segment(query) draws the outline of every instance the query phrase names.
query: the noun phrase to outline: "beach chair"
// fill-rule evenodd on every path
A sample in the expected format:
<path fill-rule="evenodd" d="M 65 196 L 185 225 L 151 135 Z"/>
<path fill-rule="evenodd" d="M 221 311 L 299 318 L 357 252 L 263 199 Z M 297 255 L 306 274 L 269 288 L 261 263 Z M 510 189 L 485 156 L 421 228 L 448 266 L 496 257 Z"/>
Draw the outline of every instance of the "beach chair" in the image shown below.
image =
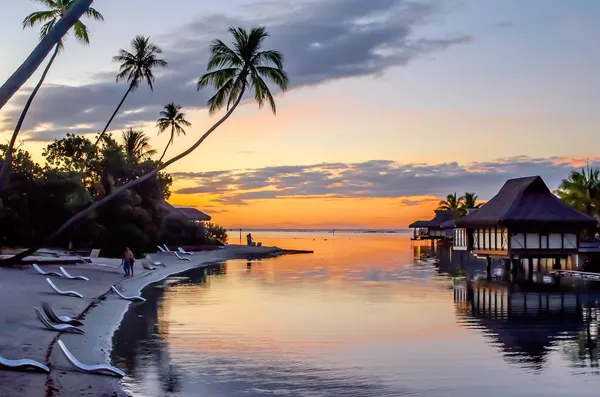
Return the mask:
<path fill-rule="evenodd" d="M 193 255 L 193 252 L 189 252 L 184 250 L 182 247 L 178 247 L 179 254 L 180 253 L 186 255 Z"/>
<path fill-rule="evenodd" d="M 166 265 L 161 262 L 157 261 L 154 260 L 150 255 L 146 255 L 146 259 L 148 260 L 151 265 L 155 266 L 159 266 L 166 267 Z"/>
<path fill-rule="evenodd" d="M 78 292 L 74 291 L 64 291 L 56 287 L 54 283 L 48 278 L 46 278 L 46 279 L 48 283 L 54 291 L 61 295 L 77 297 L 79 298 L 83 298 L 83 295 Z"/>
<path fill-rule="evenodd" d="M 62 275 L 58 273 L 52 272 L 46 272 L 41 269 L 37 264 L 32 264 L 33 268 L 40 274 L 46 276 L 62 277 Z"/>
<path fill-rule="evenodd" d="M 50 321 L 57 324 L 67 324 L 69 325 L 80 326 L 84 324 L 80 321 L 67 316 L 58 316 L 47 302 L 42 302 L 42 308 L 44 312 Z"/>
<path fill-rule="evenodd" d="M 51 324 L 42 314 L 40 310 L 36 307 L 33 308 L 38 318 L 43 325 L 47 328 L 53 331 L 60 332 L 68 332 L 81 334 L 85 334 L 85 331 L 80 328 L 67 324 Z"/>
<path fill-rule="evenodd" d="M 6 368 L 12 370 L 34 370 L 49 373 L 49 368 L 45 365 L 37 361 L 29 359 L 17 359 L 13 360 L 4 358 L 5 357 L 0 356 L 0 368 Z"/>
<path fill-rule="evenodd" d="M 164 252 L 168 252 L 163 248 L 159 245 L 157 245 L 157 247 L 160 251 L 161 252 L 166 253 Z"/>
<path fill-rule="evenodd" d="M 73 276 L 67 272 L 64 268 L 65 267 L 60 266 L 59 268 L 66 278 L 73 280 L 78 280 L 89 281 L 89 278 L 88 278 L 84 276 Z"/>
<path fill-rule="evenodd" d="M 60 339 L 57 342 L 63 354 L 70 363 L 77 368 L 82 371 L 88 373 L 98 374 L 105 375 L 110 375 L 118 377 L 124 377 L 125 373 L 119 369 L 115 367 L 106 364 L 90 365 L 84 364 L 79 361 L 67 348 Z"/>
<path fill-rule="evenodd" d="M 191 261 L 191 259 L 186 257 L 182 257 L 176 252 L 174 252 L 178 259 L 183 260 Z"/>
<path fill-rule="evenodd" d="M 166 244 L 163 244 L 163 246 L 165 250 L 165 252 L 169 253 L 174 252 L 170 250 Z"/>
<path fill-rule="evenodd" d="M 146 300 L 146 299 L 140 296 L 126 296 L 122 294 L 113 286 L 111 286 L 111 289 L 121 297 L 122 299 L 130 301 L 138 301 L 145 302 Z"/>

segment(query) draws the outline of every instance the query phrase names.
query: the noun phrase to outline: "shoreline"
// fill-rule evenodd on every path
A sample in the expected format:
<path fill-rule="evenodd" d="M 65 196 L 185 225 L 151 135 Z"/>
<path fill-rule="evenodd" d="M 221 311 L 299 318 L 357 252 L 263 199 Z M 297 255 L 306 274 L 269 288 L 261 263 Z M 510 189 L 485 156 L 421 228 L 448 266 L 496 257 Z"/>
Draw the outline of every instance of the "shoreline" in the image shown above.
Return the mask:
<path fill-rule="evenodd" d="M 0 325 L 0 355 L 8 359 L 29 358 L 47 364 L 51 370 L 48 375 L 29 372 L 0 371 L 0 396 L 30 396 L 51 397 L 67 395 L 113 397 L 130 396 L 122 388 L 118 378 L 80 373 L 68 365 L 56 343 L 59 338 L 80 361 L 90 364 L 109 363 L 112 349 L 112 339 L 130 306 L 142 304 L 119 299 L 109 288 L 113 285 L 126 295 L 139 295 L 146 286 L 163 280 L 168 277 L 194 268 L 205 267 L 228 260 L 269 258 L 284 255 L 286 251 L 273 247 L 252 247 L 237 245 L 230 245 L 223 249 L 197 252 L 190 256 L 190 261 L 179 260 L 172 254 L 157 253 L 151 254 L 154 260 L 164 263 L 166 267 L 158 267 L 154 270 L 146 270 L 138 263 L 135 268 L 135 277 L 128 279 L 123 278 L 122 270 L 93 264 L 82 264 L 66 267 L 71 274 L 89 276 L 89 282 L 52 278 L 59 288 L 75 290 L 84 294 L 84 299 L 63 296 L 52 293 L 43 276 L 36 273 L 32 267 L 27 265 L 0 269 L 0 275 L 3 285 L 0 291 L 0 297 L 5 303 Z M 58 333 L 45 329 L 33 314 L 33 307 L 39 307 L 42 301 L 48 301 L 56 312 L 74 317 L 83 316 L 85 335 Z M 93 262 L 114 265 L 121 263 L 119 259 L 96 258 Z M 42 265 L 46 271 L 58 271 L 58 266 Z"/>

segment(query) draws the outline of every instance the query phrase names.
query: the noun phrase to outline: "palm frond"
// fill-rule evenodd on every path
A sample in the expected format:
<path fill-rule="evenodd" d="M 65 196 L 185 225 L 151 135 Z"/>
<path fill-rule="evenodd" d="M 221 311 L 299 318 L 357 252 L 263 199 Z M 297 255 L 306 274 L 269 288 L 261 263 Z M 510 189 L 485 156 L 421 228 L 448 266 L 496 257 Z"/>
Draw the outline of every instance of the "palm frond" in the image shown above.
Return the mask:
<path fill-rule="evenodd" d="M 259 66 L 263 66 L 261 65 L 267 66 L 273 63 L 277 68 L 282 69 L 283 67 L 284 58 L 282 54 L 278 51 L 272 50 L 258 52 L 253 58 L 253 64 Z"/>
<path fill-rule="evenodd" d="M 104 21 L 104 18 L 102 14 L 95 9 L 91 7 L 86 11 L 85 15 L 97 21 Z"/>
<path fill-rule="evenodd" d="M 286 91 L 288 87 L 289 81 L 287 74 L 284 70 L 280 68 L 276 68 L 265 66 L 257 66 L 256 71 L 262 76 L 270 80 L 279 87 L 282 91 Z"/>
<path fill-rule="evenodd" d="M 88 30 L 85 24 L 84 25 L 81 21 L 77 21 L 74 25 L 74 28 L 73 26 L 75 36 L 81 43 L 85 44 L 89 44 L 89 37 Z"/>
<path fill-rule="evenodd" d="M 30 14 L 24 19 L 22 24 L 24 29 L 28 27 L 32 27 L 39 23 L 47 22 L 56 19 L 57 19 L 61 16 L 55 12 L 57 11 L 51 10 L 46 11 L 40 11 Z"/>

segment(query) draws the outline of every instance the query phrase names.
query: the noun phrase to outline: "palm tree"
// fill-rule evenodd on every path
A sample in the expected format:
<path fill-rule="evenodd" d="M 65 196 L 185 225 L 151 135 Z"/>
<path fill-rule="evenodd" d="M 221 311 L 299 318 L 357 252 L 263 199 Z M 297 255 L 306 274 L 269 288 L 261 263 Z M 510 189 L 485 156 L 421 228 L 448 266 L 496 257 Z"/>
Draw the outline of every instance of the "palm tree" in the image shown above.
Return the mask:
<path fill-rule="evenodd" d="M 154 177 L 162 170 L 190 154 L 222 124 L 231 116 L 241 101 L 246 90 L 254 93 L 254 98 L 260 108 L 267 99 L 274 114 L 276 110 L 274 99 L 264 79 L 270 80 L 282 91 L 286 91 L 288 84 L 288 78 L 286 73 L 283 69 L 283 56 L 277 51 L 271 50 L 261 51 L 264 40 L 269 36 L 265 27 L 256 27 L 247 31 L 241 28 L 232 28 L 228 31 L 233 35 L 234 49 L 230 48 L 220 40 L 214 40 L 210 48 L 211 56 L 207 66 L 208 72 L 201 77 L 198 82 L 198 89 L 213 84 L 218 92 L 208 100 L 209 113 L 213 114 L 222 107 L 227 106 L 227 112 L 190 147 L 178 155 L 163 163 L 159 164 L 156 168 L 139 178 L 117 188 L 110 194 L 104 197 L 72 217 L 35 246 L 7 259 L 0 260 L 0 263 L 11 263 L 16 262 L 34 253 L 41 247 L 46 245 L 69 227 L 90 214 L 98 208 L 128 190 Z"/>
<path fill-rule="evenodd" d="M 23 28 L 33 27 L 41 24 L 40 35 L 41 41 L 47 36 L 62 17 L 77 3 L 76 0 L 35 0 L 49 9 L 35 12 L 26 17 L 23 22 Z M 12 151 L 21 128 L 30 107 L 34 99 L 46 78 L 49 71 L 61 49 L 63 49 L 64 43 L 64 38 L 60 37 L 54 47 L 54 51 L 48 63 L 37 84 L 31 93 L 22 111 L 14 130 L 9 146 L 8 154 L 0 172 L 0 181 L 4 180 L 5 175 L 10 168 L 8 166 L 12 159 Z M 89 44 L 89 34 L 87 26 L 77 19 L 73 26 L 74 37 L 80 42 L 85 45 Z M 89 7 L 83 14 L 83 15 L 98 21 L 104 21 L 103 16 L 93 8 Z"/>
<path fill-rule="evenodd" d="M 484 203 L 477 203 L 478 196 L 474 193 L 466 192 L 463 196 L 458 199 L 459 201 L 460 209 L 462 213 L 466 215 L 467 211 L 470 209 L 476 208 L 480 208 L 483 204 Z"/>
<path fill-rule="evenodd" d="M 113 62 L 120 63 L 120 68 L 115 81 L 126 80 L 129 84 L 128 89 L 95 142 L 96 147 L 107 130 L 129 94 L 137 89 L 144 79 L 153 92 L 153 83 L 155 79 L 153 72 L 154 67 L 165 67 L 169 64 L 164 60 L 157 57 L 163 52 L 160 48 L 150 42 L 150 37 L 137 36 L 131 41 L 132 52 L 121 49 L 118 55 L 113 57 Z"/>
<path fill-rule="evenodd" d="M 441 200 L 438 205 L 438 210 L 449 210 L 455 212 L 460 213 L 462 212 L 462 208 L 464 204 L 464 197 L 457 197 L 457 193 L 447 195 L 446 200 Z"/>
<path fill-rule="evenodd" d="M 0 110 L 20 88 L 36 71 L 46 57 L 58 43 L 88 10 L 94 0 L 77 0 L 73 4 L 59 21 L 51 28 L 46 36 L 41 40 L 33 51 L 21 65 L 0 88 Z"/>
<path fill-rule="evenodd" d="M 588 164 L 587 169 L 583 167 L 580 171 L 573 170 L 567 179 L 563 179 L 558 189 L 555 193 L 561 200 L 578 210 L 592 216 L 600 217 L 600 170 L 596 168 L 590 168 Z"/>
<path fill-rule="evenodd" d="M 187 135 L 183 127 L 189 127 L 192 125 L 185 118 L 185 114 L 181 112 L 182 106 L 171 103 L 166 105 L 160 113 L 160 117 L 157 121 L 156 125 L 159 130 L 159 134 L 163 132 L 170 127 L 171 129 L 171 133 L 169 141 L 166 146 L 162 155 L 159 160 L 160 163 L 164 157 L 169 146 L 173 143 L 175 134 L 178 136 L 182 134 Z"/>
<path fill-rule="evenodd" d="M 150 143 L 150 138 L 142 131 L 137 131 L 130 128 L 127 130 L 122 132 L 123 147 L 128 158 L 136 162 L 140 162 L 149 159 L 156 154 L 156 150 L 153 149 Z"/>

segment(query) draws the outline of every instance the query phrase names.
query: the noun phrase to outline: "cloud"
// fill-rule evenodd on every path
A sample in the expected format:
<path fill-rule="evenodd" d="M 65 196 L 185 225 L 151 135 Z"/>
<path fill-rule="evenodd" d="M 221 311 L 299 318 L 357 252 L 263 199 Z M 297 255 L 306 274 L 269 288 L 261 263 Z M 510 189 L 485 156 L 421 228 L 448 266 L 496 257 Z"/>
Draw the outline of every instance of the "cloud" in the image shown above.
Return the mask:
<path fill-rule="evenodd" d="M 209 42 L 216 37 L 228 39 L 227 26 L 246 26 L 267 25 L 272 38 L 266 43 L 266 48 L 276 48 L 284 54 L 292 88 L 316 85 L 339 79 L 364 76 L 376 76 L 391 67 L 405 65 L 422 56 L 440 51 L 451 46 L 469 42 L 471 38 L 467 35 L 454 35 L 446 37 L 420 37 L 415 34 L 417 27 L 428 23 L 429 18 L 442 12 L 435 1 L 391 0 L 312 0 L 296 2 L 292 5 L 279 2 L 263 2 L 253 5 L 252 12 L 244 15 L 260 15 L 260 17 L 238 17 L 223 15 L 211 15 L 199 18 L 175 31 L 161 37 L 153 38 L 165 49 L 164 58 L 169 61 L 169 68 L 157 78 L 153 94 L 146 87 L 142 87 L 127 99 L 123 108 L 111 126 L 115 130 L 154 120 L 163 104 L 174 100 L 187 108 L 203 108 L 211 92 L 210 88 L 197 93 L 194 83 L 205 70 Z M 75 129 L 68 132 L 87 133 L 100 130 L 127 89 L 126 84 L 116 84 L 112 75 L 103 72 L 89 77 L 91 83 L 79 86 L 52 85 L 44 87 L 36 98 L 36 102 L 29 112 L 24 128 L 30 140 L 48 141 L 65 135 L 67 129 L 77 125 L 86 125 L 85 129 Z M 14 110 L 6 112 L 2 124 L 6 126 L 13 126 L 29 92 L 24 91 L 13 100 Z"/>
<path fill-rule="evenodd" d="M 505 181 L 512 178 L 535 175 L 541 175 L 551 189 L 555 189 L 574 167 L 581 164 L 581 160 L 555 157 L 547 158 L 531 158 L 524 155 L 485 162 L 476 162 L 462 165 L 455 162 L 437 164 L 411 163 L 406 164 L 385 160 L 375 160 L 358 163 L 327 163 L 299 166 L 285 166 L 213 172 L 179 173 L 172 174 L 176 180 L 194 181 L 197 185 L 176 190 L 176 194 L 209 194 L 219 196 L 214 202 L 232 205 L 246 204 L 251 200 L 293 198 L 318 198 L 325 199 L 348 198 L 399 198 L 399 206 L 413 206 L 428 201 L 434 201 L 451 193 L 476 192 L 483 201 L 491 198 L 500 188 Z M 600 166 L 598 160 L 589 165 Z"/>

